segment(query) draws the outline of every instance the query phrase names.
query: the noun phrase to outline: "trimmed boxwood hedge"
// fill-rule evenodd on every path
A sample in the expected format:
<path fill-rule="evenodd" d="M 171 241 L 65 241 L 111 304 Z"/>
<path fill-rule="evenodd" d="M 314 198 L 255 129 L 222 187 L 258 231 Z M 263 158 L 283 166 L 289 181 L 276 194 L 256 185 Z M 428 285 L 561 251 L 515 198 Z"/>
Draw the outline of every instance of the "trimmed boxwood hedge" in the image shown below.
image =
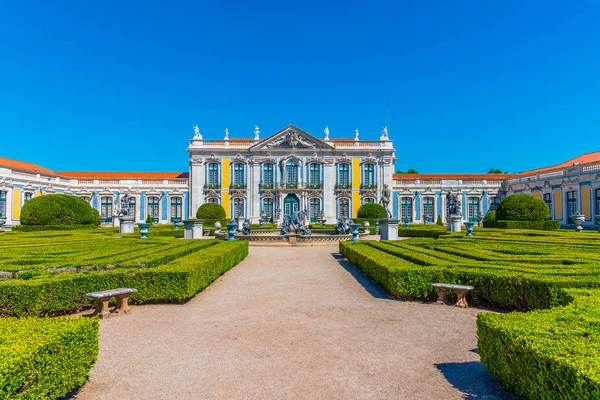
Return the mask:
<path fill-rule="evenodd" d="M 387 213 L 385 209 L 382 205 L 374 203 L 366 203 L 361 205 L 357 212 L 357 217 L 364 219 L 381 219 L 387 217 Z"/>
<path fill-rule="evenodd" d="M 503 220 L 483 220 L 483 226 L 489 228 L 517 229 L 549 230 L 556 230 L 560 229 L 560 221 L 553 220 L 537 221 L 525 221 Z"/>
<path fill-rule="evenodd" d="M 75 388 L 84 384 L 91 368 L 97 359 L 98 353 L 98 318 L 65 318 L 0 318 L 0 399 L 54 399 L 62 397 Z"/>
<path fill-rule="evenodd" d="M 94 229 L 98 226 L 90 224 L 85 225 L 16 225 L 12 226 L 11 231 L 25 232 L 51 231 L 70 230 Z"/>
<path fill-rule="evenodd" d="M 525 221 L 545 221 L 550 219 L 550 214 L 548 205 L 541 199 L 537 198 L 532 195 L 524 193 L 520 193 L 508 196 L 501 201 L 496 210 L 495 217 L 496 220 Z"/>
<path fill-rule="evenodd" d="M 198 209 L 196 213 L 196 218 L 204 220 L 211 220 L 222 219 L 226 218 L 226 213 L 224 208 L 220 204 L 212 203 L 203 203 Z"/>
<path fill-rule="evenodd" d="M 150 302 L 182 302 L 191 298 L 219 276 L 241 261 L 248 253 L 248 241 L 234 241 L 232 242 L 221 242 L 159 266 L 151 268 L 125 268 L 87 273 L 63 273 L 52 277 L 28 280 L 14 279 L 2 282 L 0 286 L 0 316 L 53 316 L 88 308 L 92 305 L 92 301 L 84 295 L 89 292 L 124 287 L 131 287 L 139 290 L 129 298 L 132 304 Z"/>

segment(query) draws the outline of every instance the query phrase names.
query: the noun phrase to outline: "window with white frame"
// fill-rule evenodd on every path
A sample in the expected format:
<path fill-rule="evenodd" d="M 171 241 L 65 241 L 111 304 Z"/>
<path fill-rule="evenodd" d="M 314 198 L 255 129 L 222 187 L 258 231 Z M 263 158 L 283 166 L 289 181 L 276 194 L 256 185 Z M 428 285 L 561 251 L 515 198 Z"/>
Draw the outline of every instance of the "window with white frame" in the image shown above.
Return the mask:
<path fill-rule="evenodd" d="M 321 165 L 317 163 L 313 163 L 309 165 L 309 183 L 310 187 L 314 188 L 318 188 L 320 186 L 321 182 Z"/>
<path fill-rule="evenodd" d="M 220 183 L 219 176 L 219 164 L 217 163 L 209 163 L 208 166 L 208 182 L 209 188 L 216 188 L 218 187 Z"/>
<path fill-rule="evenodd" d="M 432 197 L 423 197 L 423 221 L 426 222 L 434 222 L 434 198 Z"/>
<path fill-rule="evenodd" d="M 294 185 L 298 183 L 298 165 L 296 160 L 292 159 L 287 162 L 286 167 L 286 183 L 289 184 Z"/>
<path fill-rule="evenodd" d="M 363 199 L 363 204 L 371 203 L 375 203 L 375 199 L 371 197 L 367 197 Z"/>
<path fill-rule="evenodd" d="M 402 197 L 401 200 L 401 217 L 403 222 L 412 221 L 413 212 L 412 208 L 412 204 L 413 202 L 411 197 Z"/>
<path fill-rule="evenodd" d="M 273 199 L 271 198 L 264 198 L 263 201 L 262 213 L 263 213 L 268 221 L 272 221 L 273 217 Z"/>
<path fill-rule="evenodd" d="M 262 183 L 265 188 L 273 188 L 274 180 L 274 165 L 271 163 L 266 163 L 264 164 L 263 165 L 263 179 Z"/>
<path fill-rule="evenodd" d="M 371 163 L 367 163 L 363 165 L 363 187 L 370 188 L 374 187 L 375 183 L 375 165 Z"/>
<path fill-rule="evenodd" d="M 338 167 L 338 185 L 343 188 L 349 188 L 350 186 L 350 165 L 346 163 L 341 163 Z"/>
<path fill-rule="evenodd" d="M 244 164 L 240 163 L 236 163 L 235 165 L 234 163 L 234 186 L 239 188 L 243 187 L 245 182 L 244 177 Z"/>
<path fill-rule="evenodd" d="M 321 212 L 321 200 L 317 198 L 311 198 L 309 204 L 309 211 L 310 221 L 313 222 L 317 222 L 318 219 Z"/>
<path fill-rule="evenodd" d="M 171 220 L 177 219 L 175 220 L 181 221 L 182 217 L 182 198 L 178 196 L 173 196 L 175 197 L 171 197 L 170 202 L 171 202 L 170 207 L 170 211 Z"/>
<path fill-rule="evenodd" d="M 219 199 L 215 197 L 212 197 L 207 199 L 207 203 L 219 204 Z"/>
<path fill-rule="evenodd" d="M 569 223 L 573 223 L 572 216 L 573 215 L 578 211 L 577 202 L 577 192 L 575 191 L 568 191 L 567 194 L 567 214 Z"/>
<path fill-rule="evenodd" d="M 341 198 L 338 202 L 338 219 L 349 219 L 350 213 L 350 199 L 345 198 Z"/>
<path fill-rule="evenodd" d="M 129 200 L 130 216 L 136 218 L 137 202 L 136 197 L 132 196 L 128 198 L 130 199 Z"/>
<path fill-rule="evenodd" d="M 156 222 L 159 218 L 159 197 L 155 196 L 151 196 L 149 197 L 148 198 L 148 213 Z"/>
<path fill-rule="evenodd" d="M 552 194 L 550 193 L 545 193 L 543 196 L 544 200 L 547 205 L 549 209 L 550 215 L 552 218 Z"/>
<path fill-rule="evenodd" d="M 469 197 L 468 200 L 467 217 L 469 222 L 476 222 L 478 218 L 479 214 L 480 206 L 480 199 L 477 197 Z"/>
<path fill-rule="evenodd" d="M 102 220 L 112 219 L 112 213 L 113 201 L 112 197 L 107 196 L 103 196 L 102 198 L 101 196 L 101 201 L 100 216 Z"/>
<path fill-rule="evenodd" d="M 245 213 L 244 206 L 244 200 L 240 198 L 235 198 L 233 204 L 233 210 L 234 218 L 243 218 Z"/>
<path fill-rule="evenodd" d="M 24 192 L 24 203 L 32 199 L 33 195 L 33 193 L 31 192 Z"/>
<path fill-rule="evenodd" d="M 7 192 L 5 191 L 0 191 L 0 217 L 6 217 L 6 206 Z"/>
<path fill-rule="evenodd" d="M 501 198 L 497 196 L 495 196 L 490 199 L 490 211 L 495 211 L 500 203 L 501 202 Z"/>

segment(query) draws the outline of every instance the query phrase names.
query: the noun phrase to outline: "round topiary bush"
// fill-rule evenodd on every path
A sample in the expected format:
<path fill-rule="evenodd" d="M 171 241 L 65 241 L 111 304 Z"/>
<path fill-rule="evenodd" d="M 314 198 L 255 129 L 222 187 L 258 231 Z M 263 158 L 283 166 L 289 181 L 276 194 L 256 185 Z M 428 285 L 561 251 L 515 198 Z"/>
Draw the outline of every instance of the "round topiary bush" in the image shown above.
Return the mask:
<path fill-rule="evenodd" d="M 498 206 L 495 215 L 495 219 L 499 221 L 509 220 L 516 221 L 544 221 L 550 218 L 549 208 L 544 201 L 528 194 L 522 193 L 511 195 L 503 199 Z"/>
<path fill-rule="evenodd" d="M 98 211 L 90 206 L 88 202 L 78 197 L 61 194 L 48 194 L 50 195 L 39 196 L 27 201 L 23 206 L 21 213 L 21 224 L 30 226 L 51 225 L 89 225 L 98 226 L 101 222 Z"/>
<path fill-rule="evenodd" d="M 357 215 L 358 218 L 368 218 L 381 219 L 387 217 L 387 213 L 383 206 L 379 204 L 373 203 L 364 203 L 359 209 Z"/>
<path fill-rule="evenodd" d="M 488 211 L 484 218 L 484 221 L 495 221 L 496 219 L 496 211 L 494 210 L 490 210 L 492 211 Z"/>
<path fill-rule="evenodd" d="M 226 214 L 224 208 L 220 204 L 212 203 L 203 203 L 199 208 L 196 214 L 196 218 L 205 220 L 209 220 L 226 219 Z"/>

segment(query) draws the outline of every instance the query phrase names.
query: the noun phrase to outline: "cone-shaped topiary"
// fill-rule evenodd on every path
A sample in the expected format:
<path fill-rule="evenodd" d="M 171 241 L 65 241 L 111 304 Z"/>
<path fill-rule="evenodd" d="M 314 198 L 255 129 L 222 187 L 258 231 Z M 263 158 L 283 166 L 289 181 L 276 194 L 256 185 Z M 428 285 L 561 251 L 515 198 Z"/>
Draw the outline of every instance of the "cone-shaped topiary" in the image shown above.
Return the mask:
<path fill-rule="evenodd" d="M 364 203 L 359 209 L 357 215 L 358 218 L 370 218 L 379 219 L 387 217 L 387 213 L 382 205 L 374 203 Z"/>
<path fill-rule="evenodd" d="M 196 218 L 200 219 L 209 220 L 213 220 L 222 219 L 226 218 L 226 214 L 224 208 L 220 204 L 212 203 L 203 203 L 198 209 L 196 214 Z"/>
<path fill-rule="evenodd" d="M 438 226 L 442 226 L 445 224 L 443 224 L 441 215 L 438 214 L 437 219 L 436 225 L 437 224 Z"/>
<path fill-rule="evenodd" d="M 98 211 L 90 206 L 88 202 L 78 197 L 61 194 L 50 194 L 36 197 L 26 202 L 23 206 L 21 213 L 21 224 L 30 226 L 51 225 L 91 225 L 98 226 L 101 222 Z"/>
<path fill-rule="evenodd" d="M 495 219 L 499 221 L 544 221 L 550 218 L 549 208 L 544 201 L 528 194 L 522 193 L 511 195 L 503 199 L 498 206 L 495 215 Z"/>

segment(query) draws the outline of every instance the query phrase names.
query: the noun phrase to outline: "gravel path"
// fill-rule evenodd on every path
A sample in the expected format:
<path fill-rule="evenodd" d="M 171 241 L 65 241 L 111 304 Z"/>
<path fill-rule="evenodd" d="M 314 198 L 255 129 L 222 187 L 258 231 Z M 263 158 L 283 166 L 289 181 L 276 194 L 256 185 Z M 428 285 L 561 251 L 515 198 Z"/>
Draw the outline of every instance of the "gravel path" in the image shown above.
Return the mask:
<path fill-rule="evenodd" d="M 476 352 L 476 309 L 463 310 L 452 307 L 389 299 L 387 293 L 340 257 L 336 247 L 288 248 L 252 247 L 248 257 L 188 303 L 181 305 L 149 305 L 133 307 L 132 314 L 101 321 L 100 355 L 87 384 L 72 398 L 85 399 L 441 399 L 475 398 L 480 399 L 502 399 L 511 397 L 483 367 Z"/>

